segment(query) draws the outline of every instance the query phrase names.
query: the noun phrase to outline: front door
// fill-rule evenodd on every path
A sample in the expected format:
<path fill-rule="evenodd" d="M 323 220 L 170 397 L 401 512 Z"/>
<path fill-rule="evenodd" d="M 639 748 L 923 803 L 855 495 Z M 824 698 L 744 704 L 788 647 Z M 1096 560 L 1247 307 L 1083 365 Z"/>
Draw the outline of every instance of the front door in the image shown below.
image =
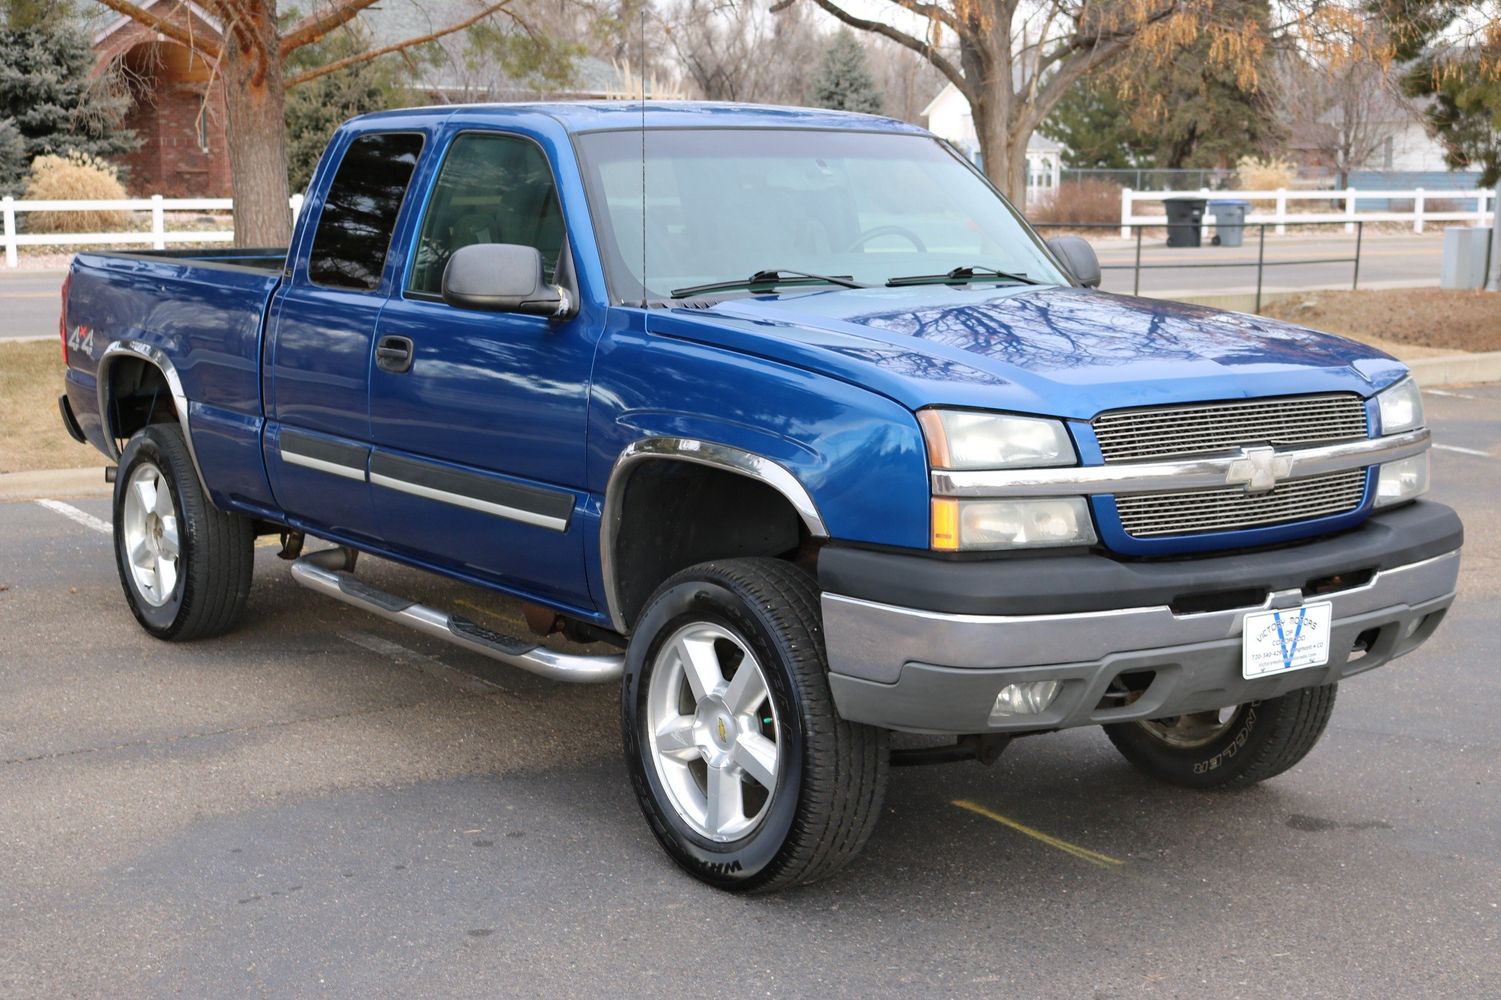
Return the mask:
<path fill-rule="evenodd" d="M 534 141 L 517 135 L 476 131 L 459 133 L 449 146 L 419 223 L 417 248 L 403 289 L 391 299 L 378 320 L 377 352 L 371 378 L 371 495 L 388 544 L 410 555 L 556 603 L 587 609 L 591 606 L 583 571 L 582 527 L 574 507 L 585 501 L 584 466 L 588 383 L 597 333 L 579 318 L 561 322 L 538 317 L 454 308 L 441 298 L 443 268 L 457 248 L 476 243 L 507 243 L 537 247 L 550 281 L 566 248 L 564 223 L 548 158 Z"/>

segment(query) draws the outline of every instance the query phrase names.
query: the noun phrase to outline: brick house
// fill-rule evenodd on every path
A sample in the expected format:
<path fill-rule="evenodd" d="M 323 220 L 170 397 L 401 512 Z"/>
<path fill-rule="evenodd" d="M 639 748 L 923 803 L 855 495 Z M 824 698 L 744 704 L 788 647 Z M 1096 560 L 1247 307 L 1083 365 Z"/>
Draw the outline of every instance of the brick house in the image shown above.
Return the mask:
<path fill-rule="evenodd" d="M 213 77 L 210 66 L 187 47 L 124 16 L 105 12 L 93 21 L 94 77 L 118 69 L 133 101 L 125 122 L 143 142 L 140 148 L 119 158 L 129 171 L 128 186 L 132 194 L 184 197 L 221 197 L 230 195 L 230 175 L 225 129 L 222 82 Z M 183 0 L 158 0 L 140 5 L 161 16 L 186 9 L 192 18 L 194 31 L 216 40 L 219 36 L 218 23 L 197 5 Z"/>

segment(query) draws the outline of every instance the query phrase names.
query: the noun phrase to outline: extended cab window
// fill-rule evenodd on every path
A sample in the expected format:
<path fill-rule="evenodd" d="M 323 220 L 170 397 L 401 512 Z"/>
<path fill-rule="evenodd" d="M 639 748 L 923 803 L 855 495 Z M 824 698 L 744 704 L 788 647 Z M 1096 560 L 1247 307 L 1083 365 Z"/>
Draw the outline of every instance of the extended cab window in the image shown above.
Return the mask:
<path fill-rule="evenodd" d="M 552 281 L 564 238 L 563 220 L 551 172 L 545 154 L 531 141 L 514 137 L 477 133 L 458 136 L 445 159 L 428 204 L 408 288 L 412 293 L 441 295 L 443 272 L 451 256 L 461 247 L 479 243 L 504 243 L 535 247 L 542 256 L 546 280 Z"/>
<path fill-rule="evenodd" d="M 309 279 L 320 285 L 366 291 L 374 290 L 379 284 L 396 221 L 423 144 L 422 135 L 405 133 L 363 135 L 350 144 L 333 180 L 317 225 L 309 265 Z"/>

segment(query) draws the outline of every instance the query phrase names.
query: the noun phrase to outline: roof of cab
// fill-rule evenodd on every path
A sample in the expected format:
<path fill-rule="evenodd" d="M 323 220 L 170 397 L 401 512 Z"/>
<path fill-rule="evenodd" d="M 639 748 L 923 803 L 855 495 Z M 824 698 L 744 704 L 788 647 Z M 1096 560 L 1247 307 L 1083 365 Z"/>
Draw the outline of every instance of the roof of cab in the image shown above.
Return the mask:
<path fill-rule="evenodd" d="M 409 120 L 429 112 L 436 120 L 460 116 L 468 120 L 483 119 L 493 115 L 497 124 L 516 114 L 542 114 L 554 119 L 568 132 L 578 132 L 646 128 L 667 128 L 716 127 L 833 129 L 922 133 L 921 128 L 892 118 L 833 110 L 720 102 L 646 101 L 600 101 L 592 102 L 551 102 L 450 105 L 377 112 L 357 117 L 354 122 L 373 122 L 397 116 Z"/>

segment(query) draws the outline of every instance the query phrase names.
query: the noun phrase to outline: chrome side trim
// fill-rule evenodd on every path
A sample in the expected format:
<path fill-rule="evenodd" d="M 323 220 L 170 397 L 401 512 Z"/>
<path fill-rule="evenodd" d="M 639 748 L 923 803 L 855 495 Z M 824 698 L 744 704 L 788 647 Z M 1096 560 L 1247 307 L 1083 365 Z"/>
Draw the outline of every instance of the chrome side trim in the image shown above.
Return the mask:
<path fill-rule="evenodd" d="M 146 362 L 160 371 L 168 385 L 195 473 L 206 498 L 209 494 L 197 457 L 189 422 L 189 402 L 175 367 L 166 354 L 156 347 L 135 340 L 117 340 L 110 343 L 100 356 L 96 371 L 97 393 L 106 454 L 118 463 L 122 454 L 116 444 L 116 436 L 109 402 L 110 390 L 109 372 L 115 361 L 125 357 L 135 358 Z"/>
<path fill-rule="evenodd" d="M 294 580 L 303 586 L 397 623 L 481 654 L 491 659 L 555 680 L 574 683 L 607 683 L 617 681 L 623 672 L 624 657 L 618 654 L 590 655 L 562 653 L 544 646 L 486 632 L 432 607 L 404 600 L 374 589 L 354 585 L 354 575 L 343 571 L 347 554 L 343 549 L 334 548 L 312 553 L 295 560 L 291 569 Z"/>
<path fill-rule="evenodd" d="M 291 465 L 300 466 L 357 481 L 364 482 L 366 478 L 365 470 L 315 458 L 282 448 L 279 451 L 284 462 Z"/>
<path fill-rule="evenodd" d="M 932 491 L 936 496 L 981 497 L 1061 496 L 1087 494 L 1154 494 L 1236 485 L 1233 474 L 1245 467 L 1247 448 L 1236 453 L 1218 457 L 1158 462 L 1019 470 L 975 471 L 934 470 L 931 474 Z M 1279 482 L 1354 469 L 1408 457 L 1429 448 L 1431 434 L 1425 427 L 1409 432 L 1315 448 L 1276 451 L 1278 461 L 1287 460 L 1288 472 Z"/>
<path fill-rule="evenodd" d="M 635 466 L 647 460 L 676 460 L 718 468 L 768 484 L 790 502 L 811 535 L 820 538 L 828 538 L 828 532 L 814 501 L 798 479 L 786 468 L 772 460 L 740 449 L 695 439 L 672 437 L 652 437 L 635 440 L 623 450 L 612 467 L 607 487 L 601 523 L 600 551 L 602 575 L 609 615 L 616 631 L 626 635 L 627 625 L 620 607 L 614 553 L 616 537 L 623 512 L 621 508 L 625 487 Z"/>
<path fill-rule="evenodd" d="M 560 532 L 565 531 L 568 521 L 564 518 L 559 518 L 506 506 L 477 498 L 449 492 L 372 472 L 368 478 L 371 484 L 445 503 Z"/>

